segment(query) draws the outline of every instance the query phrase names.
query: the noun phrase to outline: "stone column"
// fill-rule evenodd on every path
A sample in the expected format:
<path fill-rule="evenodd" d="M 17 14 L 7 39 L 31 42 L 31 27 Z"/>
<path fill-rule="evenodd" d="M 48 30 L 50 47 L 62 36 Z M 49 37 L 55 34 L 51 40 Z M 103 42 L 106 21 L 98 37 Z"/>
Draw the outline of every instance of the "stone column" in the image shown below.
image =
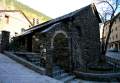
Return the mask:
<path fill-rule="evenodd" d="M 32 35 L 28 35 L 26 39 L 26 48 L 28 52 L 32 52 Z"/>
<path fill-rule="evenodd" d="M 2 33 L 1 38 L 2 36 L 1 41 L 1 52 L 4 52 L 5 50 L 9 50 L 9 42 L 10 32 L 6 31 L 2 31 Z"/>
<path fill-rule="evenodd" d="M 71 37 L 67 40 L 69 40 L 69 43 L 68 41 L 70 50 L 69 55 L 69 62 L 70 60 L 69 65 L 69 72 L 73 72 L 74 68 L 74 64 L 73 53 L 73 38 Z"/>
<path fill-rule="evenodd" d="M 53 61 L 52 57 L 53 59 L 52 54 L 52 49 L 48 49 L 50 50 L 47 50 L 46 63 L 46 73 L 47 75 L 52 77 L 53 76 L 52 74 L 53 70 L 52 72 L 53 66 Z"/>

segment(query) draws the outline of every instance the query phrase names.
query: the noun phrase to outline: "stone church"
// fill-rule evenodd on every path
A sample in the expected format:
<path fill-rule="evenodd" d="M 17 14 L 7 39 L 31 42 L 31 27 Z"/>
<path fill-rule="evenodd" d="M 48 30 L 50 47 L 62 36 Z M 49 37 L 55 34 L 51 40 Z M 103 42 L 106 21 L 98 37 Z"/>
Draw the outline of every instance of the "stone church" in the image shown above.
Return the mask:
<path fill-rule="evenodd" d="M 61 66 L 64 70 L 69 71 L 73 71 L 81 67 L 85 67 L 89 64 L 96 64 L 100 56 L 100 43 L 99 28 L 99 24 L 101 21 L 99 17 L 98 13 L 94 4 L 90 4 L 90 5 L 75 11 L 63 16 L 46 22 L 33 27 L 25 31 L 23 34 L 13 38 L 14 46 L 15 46 L 14 50 L 13 47 L 11 50 L 23 52 L 30 52 L 41 53 L 41 55 L 45 57 L 46 62 L 45 64 L 46 66 L 45 67 L 48 71 L 48 72 L 52 71 L 52 67 L 55 65 L 57 65 Z"/>

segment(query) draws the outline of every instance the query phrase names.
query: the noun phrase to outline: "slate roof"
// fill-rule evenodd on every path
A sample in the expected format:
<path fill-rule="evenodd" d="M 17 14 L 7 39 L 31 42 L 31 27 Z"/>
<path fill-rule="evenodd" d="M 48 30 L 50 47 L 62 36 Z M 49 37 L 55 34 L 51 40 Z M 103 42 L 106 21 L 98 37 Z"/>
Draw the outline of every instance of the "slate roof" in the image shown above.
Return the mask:
<path fill-rule="evenodd" d="M 20 36 L 24 36 L 37 31 L 41 32 L 42 31 L 49 28 L 48 26 L 49 26 L 56 23 L 69 18 L 75 15 L 76 15 L 76 13 L 80 12 L 85 9 L 90 7 L 93 8 L 95 14 L 98 19 L 98 20 L 100 24 L 101 20 L 98 13 L 96 8 L 94 4 L 91 4 L 78 10 L 72 12 L 63 16 L 53 19 L 38 25 L 32 27 L 26 30 L 23 34 L 19 35 Z"/>

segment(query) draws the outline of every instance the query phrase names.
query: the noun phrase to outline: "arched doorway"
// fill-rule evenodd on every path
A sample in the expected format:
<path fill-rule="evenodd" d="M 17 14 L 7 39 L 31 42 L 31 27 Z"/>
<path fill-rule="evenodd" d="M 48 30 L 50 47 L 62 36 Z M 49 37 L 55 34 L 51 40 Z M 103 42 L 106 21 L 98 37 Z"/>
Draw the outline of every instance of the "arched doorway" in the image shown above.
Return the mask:
<path fill-rule="evenodd" d="M 54 37 L 53 44 L 53 63 L 55 63 L 55 64 L 60 66 L 66 70 L 69 70 L 70 63 L 69 50 L 69 46 L 68 39 L 63 33 L 59 33 Z"/>

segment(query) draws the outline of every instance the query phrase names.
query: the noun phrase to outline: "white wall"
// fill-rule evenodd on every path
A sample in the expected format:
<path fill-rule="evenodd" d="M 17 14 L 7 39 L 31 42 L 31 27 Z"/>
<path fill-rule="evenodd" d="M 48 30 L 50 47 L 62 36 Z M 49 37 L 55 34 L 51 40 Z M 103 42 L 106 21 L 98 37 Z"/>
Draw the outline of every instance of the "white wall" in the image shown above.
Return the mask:
<path fill-rule="evenodd" d="M 21 34 L 21 30 L 22 28 L 27 29 L 28 29 L 30 24 L 29 23 L 21 13 L 17 12 L 10 12 L 4 13 L 5 12 L 1 13 L 0 14 L 1 14 L 4 16 L 0 18 L 2 19 L 0 21 L 1 21 L 0 24 L 0 31 L 4 30 L 9 31 L 10 31 L 11 35 L 10 33 L 11 36 L 15 36 L 15 32 L 18 32 L 16 33 Z M 5 18 L 5 15 L 9 16 L 9 21 L 7 24 L 7 18 Z"/>

